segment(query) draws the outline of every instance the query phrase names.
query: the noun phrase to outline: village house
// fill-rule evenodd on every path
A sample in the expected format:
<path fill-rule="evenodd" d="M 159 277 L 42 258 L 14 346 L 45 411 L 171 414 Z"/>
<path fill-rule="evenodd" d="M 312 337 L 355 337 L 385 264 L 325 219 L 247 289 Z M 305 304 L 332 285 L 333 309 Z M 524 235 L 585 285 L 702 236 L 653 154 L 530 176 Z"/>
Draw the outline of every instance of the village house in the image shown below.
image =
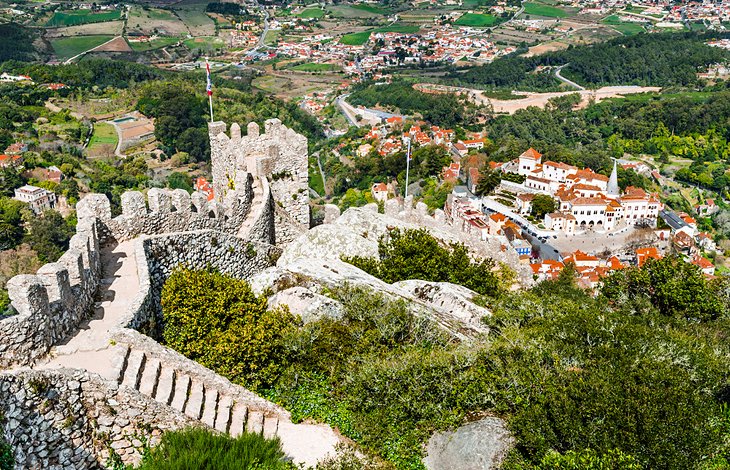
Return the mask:
<path fill-rule="evenodd" d="M 25 185 L 15 190 L 15 194 L 14 199 L 27 203 L 31 210 L 37 215 L 41 215 L 44 211 L 52 209 L 55 207 L 57 200 L 56 194 L 51 191 L 31 185 Z"/>
<path fill-rule="evenodd" d="M 375 183 L 371 188 L 371 193 L 374 199 L 379 202 L 384 202 L 388 197 L 388 189 L 386 183 Z"/>

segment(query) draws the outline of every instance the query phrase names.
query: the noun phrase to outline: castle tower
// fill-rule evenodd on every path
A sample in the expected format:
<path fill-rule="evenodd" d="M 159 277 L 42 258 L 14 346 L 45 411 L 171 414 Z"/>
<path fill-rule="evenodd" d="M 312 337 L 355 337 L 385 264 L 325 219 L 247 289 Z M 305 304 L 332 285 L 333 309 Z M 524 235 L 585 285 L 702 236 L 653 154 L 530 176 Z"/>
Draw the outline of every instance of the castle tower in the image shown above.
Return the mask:
<path fill-rule="evenodd" d="M 607 188 L 607 194 L 610 196 L 620 196 L 620 191 L 618 183 L 617 172 L 617 161 L 618 160 L 614 159 L 614 164 L 612 172 L 610 176 Z"/>
<path fill-rule="evenodd" d="M 238 124 L 231 124 L 230 137 L 225 134 L 226 124 L 222 122 L 209 123 L 213 180 L 213 186 L 216 200 L 222 201 L 230 191 L 244 187 L 249 175 L 254 177 L 254 188 L 260 188 L 255 179 L 265 178 L 268 182 L 275 205 L 275 228 L 277 244 L 290 241 L 303 231 L 308 230 L 310 222 L 308 172 L 308 149 L 307 138 L 284 126 L 279 119 L 270 119 L 265 122 L 263 134 L 258 124 L 254 122 L 248 123 L 246 135 L 242 135 Z"/>

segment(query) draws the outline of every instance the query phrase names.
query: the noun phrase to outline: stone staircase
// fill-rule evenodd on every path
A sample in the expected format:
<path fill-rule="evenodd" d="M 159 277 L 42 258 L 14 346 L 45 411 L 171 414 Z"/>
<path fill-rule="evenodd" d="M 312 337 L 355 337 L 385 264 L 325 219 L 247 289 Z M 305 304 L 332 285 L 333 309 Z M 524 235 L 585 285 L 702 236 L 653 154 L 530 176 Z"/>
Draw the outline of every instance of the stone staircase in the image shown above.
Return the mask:
<path fill-rule="evenodd" d="M 208 384 L 168 365 L 146 352 L 126 346 L 115 368 L 115 374 L 119 385 L 131 388 L 163 404 L 167 405 L 216 430 L 236 437 L 245 432 L 262 434 L 269 439 L 278 435 L 279 417 L 268 411 L 259 409 L 238 399 L 236 391 Z"/>
<path fill-rule="evenodd" d="M 253 197 L 251 206 L 246 217 L 237 234 L 238 238 L 246 238 L 249 234 L 254 223 L 258 220 L 264 201 L 264 190 L 260 179 L 258 176 L 254 176 L 252 186 Z"/>

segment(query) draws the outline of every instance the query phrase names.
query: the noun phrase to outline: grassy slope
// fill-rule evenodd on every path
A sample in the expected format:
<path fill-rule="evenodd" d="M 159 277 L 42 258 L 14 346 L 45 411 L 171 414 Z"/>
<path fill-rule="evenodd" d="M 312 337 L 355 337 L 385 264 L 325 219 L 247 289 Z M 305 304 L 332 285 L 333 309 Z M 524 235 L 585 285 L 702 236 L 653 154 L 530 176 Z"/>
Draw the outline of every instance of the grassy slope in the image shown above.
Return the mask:
<path fill-rule="evenodd" d="M 109 35 L 96 35 L 92 36 L 84 36 L 61 38 L 53 39 L 50 41 L 56 54 L 59 59 L 66 59 L 72 57 L 85 51 L 98 46 L 112 39 L 115 36 Z"/>

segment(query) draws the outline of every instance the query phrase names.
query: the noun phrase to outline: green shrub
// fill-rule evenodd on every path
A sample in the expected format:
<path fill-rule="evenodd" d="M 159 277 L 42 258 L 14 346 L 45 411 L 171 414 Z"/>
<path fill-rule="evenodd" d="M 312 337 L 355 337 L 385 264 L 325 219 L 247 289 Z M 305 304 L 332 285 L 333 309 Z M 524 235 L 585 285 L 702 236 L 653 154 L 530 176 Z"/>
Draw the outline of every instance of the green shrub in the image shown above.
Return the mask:
<path fill-rule="evenodd" d="M 197 271 L 178 267 L 163 286 L 161 299 L 164 323 L 163 337 L 166 344 L 177 351 L 238 383 L 254 388 L 272 383 L 286 365 L 285 353 L 285 339 L 295 326 L 296 318 L 285 308 L 267 310 L 267 300 L 265 296 L 257 297 L 246 282 L 225 276 L 215 271 Z"/>
<path fill-rule="evenodd" d="M 436 282 L 449 282 L 461 285 L 483 295 L 497 296 L 501 291 L 497 275 L 493 271 L 495 264 L 492 259 L 471 260 L 468 250 L 464 245 L 453 243 L 446 247 L 424 229 L 409 229 L 402 232 L 395 228 L 379 240 L 379 258 L 350 257 L 343 260 L 389 283 L 413 279 Z"/>
<path fill-rule="evenodd" d="M 15 461 L 14 460 L 12 448 L 4 439 L 0 434 L 0 470 L 13 470 Z"/>
<path fill-rule="evenodd" d="M 225 435 L 213 434 L 207 430 L 192 428 L 187 430 L 165 433 L 159 445 L 149 451 L 139 470 L 245 470 L 249 469 L 272 470 L 294 469 L 294 466 L 283 461 L 284 456 L 279 439 L 268 440 L 258 434 L 246 433 L 236 438 Z"/>

